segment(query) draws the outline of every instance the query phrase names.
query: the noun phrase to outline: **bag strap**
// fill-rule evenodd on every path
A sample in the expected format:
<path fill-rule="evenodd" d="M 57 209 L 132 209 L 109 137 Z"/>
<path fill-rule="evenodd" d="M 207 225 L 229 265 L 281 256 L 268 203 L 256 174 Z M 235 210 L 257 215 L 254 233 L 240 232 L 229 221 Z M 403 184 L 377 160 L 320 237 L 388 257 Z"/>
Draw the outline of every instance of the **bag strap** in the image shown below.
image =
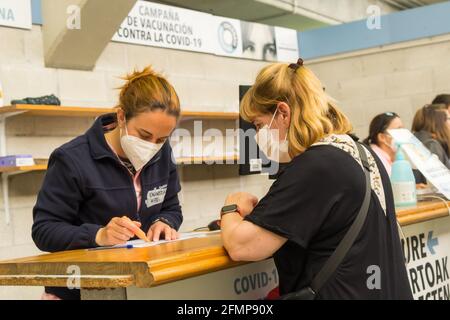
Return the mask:
<path fill-rule="evenodd" d="M 360 143 L 356 142 L 360 158 L 364 168 L 365 179 L 366 183 L 366 189 L 364 199 L 359 211 L 354 221 L 342 240 L 333 253 L 319 272 L 314 278 L 310 286 L 310 287 L 316 295 L 329 279 L 331 275 L 335 272 L 343 260 L 354 243 L 364 224 L 367 216 L 370 204 L 371 194 L 370 167 L 365 148 Z"/>

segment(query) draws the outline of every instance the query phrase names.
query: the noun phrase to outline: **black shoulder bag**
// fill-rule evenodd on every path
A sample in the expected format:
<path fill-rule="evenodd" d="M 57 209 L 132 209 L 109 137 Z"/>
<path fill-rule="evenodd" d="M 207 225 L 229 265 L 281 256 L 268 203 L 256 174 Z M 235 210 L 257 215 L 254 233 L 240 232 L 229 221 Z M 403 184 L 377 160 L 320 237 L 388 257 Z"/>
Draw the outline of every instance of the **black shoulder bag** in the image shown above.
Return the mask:
<path fill-rule="evenodd" d="M 312 280 L 311 285 L 298 291 L 280 297 L 280 300 L 315 300 L 318 293 L 337 269 L 354 243 L 362 228 L 367 216 L 370 203 L 371 193 L 370 168 L 367 156 L 364 148 L 360 143 L 356 142 L 360 158 L 364 168 L 366 184 L 366 191 L 362 205 L 354 221 L 344 237 L 328 260 L 326 262 L 322 268 Z"/>

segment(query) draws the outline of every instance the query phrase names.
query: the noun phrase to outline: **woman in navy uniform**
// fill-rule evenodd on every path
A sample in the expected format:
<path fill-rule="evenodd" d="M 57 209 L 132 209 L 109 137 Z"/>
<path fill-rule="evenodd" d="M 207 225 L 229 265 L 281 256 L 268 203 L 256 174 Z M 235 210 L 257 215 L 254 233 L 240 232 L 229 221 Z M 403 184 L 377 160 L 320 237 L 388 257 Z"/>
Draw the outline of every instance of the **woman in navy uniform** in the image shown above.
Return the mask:
<path fill-rule="evenodd" d="M 167 240 L 178 238 L 177 232 L 183 220 L 177 192 L 181 190 L 176 165 L 172 159 L 172 152 L 168 139 L 175 128 L 180 114 L 180 106 L 179 99 L 172 85 L 163 77 L 148 67 L 141 72 L 135 72 L 125 78 L 126 84 L 121 88 L 120 101 L 117 112 L 99 117 L 86 133 L 56 149 L 50 157 L 48 169 L 33 212 L 34 222 L 32 229 L 33 240 L 39 249 L 50 252 L 123 244 L 134 237 L 140 229 L 147 233 L 149 239 L 158 240 L 162 237 Z M 80 291 L 63 288 L 46 288 L 47 298 L 80 299 Z"/>

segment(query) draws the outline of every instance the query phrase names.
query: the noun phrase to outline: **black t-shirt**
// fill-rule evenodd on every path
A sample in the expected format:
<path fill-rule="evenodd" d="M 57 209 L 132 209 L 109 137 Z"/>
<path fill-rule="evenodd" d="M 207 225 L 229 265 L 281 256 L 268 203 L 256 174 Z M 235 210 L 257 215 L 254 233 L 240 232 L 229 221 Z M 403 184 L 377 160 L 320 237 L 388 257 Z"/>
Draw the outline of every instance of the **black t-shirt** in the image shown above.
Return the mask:
<path fill-rule="evenodd" d="M 274 260 L 278 270 L 280 282 L 280 293 L 284 294 L 296 291 L 310 285 L 313 278 L 320 270 L 345 235 L 355 218 L 361 206 L 365 191 L 365 177 L 362 168 L 351 155 L 340 149 L 329 145 L 313 146 L 302 154 L 293 159 L 276 180 L 269 191 L 246 220 L 288 239 L 284 246 L 274 254 Z M 372 191 L 369 212 L 361 232 L 342 263 L 317 295 L 319 299 L 413 299 L 409 284 L 397 226 L 392 192 L 388 177 L 378 158 L 374 156 L 381 174 L 386 199 L 387 213 L 386 216 L 376 194 Z M 372 276 L 380 273 L 380 290 Z"/>

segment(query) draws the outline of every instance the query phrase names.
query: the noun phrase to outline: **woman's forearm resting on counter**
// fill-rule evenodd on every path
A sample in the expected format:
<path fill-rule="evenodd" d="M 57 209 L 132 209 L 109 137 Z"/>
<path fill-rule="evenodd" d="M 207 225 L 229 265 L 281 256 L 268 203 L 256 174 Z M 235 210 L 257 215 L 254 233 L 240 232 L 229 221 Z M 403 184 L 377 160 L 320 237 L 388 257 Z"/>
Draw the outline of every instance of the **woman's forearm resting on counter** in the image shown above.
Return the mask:
<path fill-rule="evenodd" d="M 237 212 L 224 215 L 222 218 L 221 223 L 222 235 L 224 246 L 231 258 L 235 261 L 258 261 L 266 259 L 272 256 L 278 249 L 282 247 L 287 240 L 250 222 L 244 220 L 242 216 Z"/>

